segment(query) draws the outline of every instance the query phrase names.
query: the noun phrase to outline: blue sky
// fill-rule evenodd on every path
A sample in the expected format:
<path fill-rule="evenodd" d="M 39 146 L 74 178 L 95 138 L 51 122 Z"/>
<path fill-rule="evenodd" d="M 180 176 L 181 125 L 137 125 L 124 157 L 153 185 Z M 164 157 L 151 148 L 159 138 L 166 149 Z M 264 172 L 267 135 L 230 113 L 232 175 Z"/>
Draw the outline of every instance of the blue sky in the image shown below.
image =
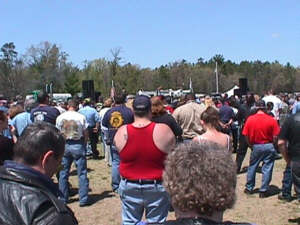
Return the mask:
<path fill-rule="evenodd" d="M 145 67 L 155 67 L 172 62 L 184 59 L 190 62 L 196 62 L 198 58 L 202 57 L 206 60 L 217 54 L 223 54 L 224 58 L 237 62 L 244 60 L 264 60 L 272 61 L 276 60 L 284 64 L 288 62 L 295 66 L 300 66 L 300 2 L 295 0 L 174 0 L 81 0 L 0 0 L 0 45 L 9 42 L 14 42 L 18 52 L 22 54 L 32 45 L 36 45 L 43 41 L 47 41 L 57 44 L 70 55 L 68 59 L 81 67 L 84 60 L 91 60 L 104 57 L 111 60 L 110 50 L 121 46 L 123 62 L 129 62 Z"/>

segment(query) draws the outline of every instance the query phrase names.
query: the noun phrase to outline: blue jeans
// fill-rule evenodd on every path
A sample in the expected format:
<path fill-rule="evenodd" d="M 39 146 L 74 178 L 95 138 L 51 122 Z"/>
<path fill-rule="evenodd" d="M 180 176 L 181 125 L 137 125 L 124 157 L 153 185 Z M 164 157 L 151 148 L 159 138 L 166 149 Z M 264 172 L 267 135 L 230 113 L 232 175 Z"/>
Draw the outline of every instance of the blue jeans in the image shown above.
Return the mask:
<path fill-rule="evenodd" d="M 285 170 L 283 174 L 282 187 L 282 195 L 288 197 L 292 196 L 291 195 L 292 183 L 292 173 L 290 165 L 286 165 L 286 166 Z"/>
<path fill-rule="evenodd" d="M 189 139 L 191 138 L 183 138 L 183 143 L 186 144 L 191 143 L 193 139 L 194 138 Z"/>
<path fill-rule="evenodd" d="M 88 202 L 88 196 L 89 182 L 87 176 L 87 163 L 85 153 L 85 146 L 83 142 L 77 141 L 67 141 L 66 145 L 65 146 L 65 152 L 62 161 L 63 168 L 60 172 L 59 183 L 59 188 L 62 193 L 63 193 L 64 199 L 63 199 L 65 203 L 67 203 L 69 198 L 69 186 L 68 181 L 70 168 L 73 161 L 75 161 L 75 162 L 77 169 L 77 173 L 79 181 L 79 198 L 80 204 L 84 204 Z"/>
<path fill-rule="evenodd" d="M 292 181 L 294 185 L 294 189 L 296 193 L 298 201 L 299 199 L 300 201 L 300 159 L 298 158 L 292 158 L 291 161 L 291 165 L 290 163 L 292 175 Z"/>
<path fill-rule="evenodd" d="M 106 136 L 104 132 L 102 131 L 101 130 L 102 143 L 103 147 L 103 151 L 105 160 L 108 164 L 110 167 L 112 163 L 111 160 L 110 146 L 106 144 L 107 137 Z"/>
<path fill-rule="evenodd" d="M 267 143 L 269 144 L 257 144 L 253 145 L 253 149 L 251 153 L 250 160 L 250 164 L 248 168 L 246 188 L 251 191 L 253 190 L 255 186 L 255 182 L 256 170 L 261 162 L 263 162 L 262 171 L 262 183 L 261 187 L 259 191 L 262 192 L 268 191 L 269 187 L 269 183 L 271 182 L 274 163 L 275 150 L 273 144 L 271 143 Z"/>
<path fill-rule="evenodd" d="M 112 179 L 112 189 L 113 191 L 117 191 L 119 189 L 120 179 L 121 181 L 119 169 L 120 161 L 120 157 L 118 152 L 115 146 L 113 145 L 111 145 L 110 148 L 111 153 L 112 167 L 112 175 L 111 173 Z"/>
<path fill-rule="evenodd" d="M 162 185 L 163 184 L 142 184 L 132 183 L 122 179 L 120 183 L 119 192 L 122 203 L 122 217 L 123 225 L 134 225 L 142 220 L 143 214 L 145 210 L 145 216 L 148 223 L 162 223 L 167 219 L 168 212 L 170 205 L 169 196 Z"/>

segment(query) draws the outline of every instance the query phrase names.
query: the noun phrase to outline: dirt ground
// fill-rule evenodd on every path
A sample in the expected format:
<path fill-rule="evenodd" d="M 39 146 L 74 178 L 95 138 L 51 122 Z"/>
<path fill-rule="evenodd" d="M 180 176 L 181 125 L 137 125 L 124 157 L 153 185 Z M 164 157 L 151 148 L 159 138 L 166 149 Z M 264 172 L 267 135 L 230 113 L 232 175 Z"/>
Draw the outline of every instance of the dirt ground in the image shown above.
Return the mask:
<path fill-rule="evenodd" d="M 277 195 L 280 191 L 283 172 L 286 163 L 281 159 L 276 161 L 273 173 L 273 178 L 271 183 L 271 187 L 274 195 L 264 199 L 259 198 L 258 193 L 250 196 L 245 195 L 243 192 L 246 179 L 246 173 L 240 174 L 238 175 L 237 194 L 237 200 L 234 208 L 226 211 L 225 214 L 225 220 L 240 221 L 256 223 L 258 225 L 283 225 L 300 224 L 300 204 L 297 200 L 287 203 L 278 200 Z M 78 195 L 78 181 L 76 173 L 76 168 L 72 167 L 70 179 L 72 186 L 72 194 L 71 199 L 72 203 L 69 204 L 78 220 L 80 225 L 121 225 L 121 207 L 120 200 L 117 194 L 111 192 L 111 188 L 110 184 L 111 180 L 110 175 L 110 168 L 103 159 L 99 160 L 89 159 L 88 164 L 89 171 L 88 175 L 90 183 L 90 196 L 93 204 L 87 207 L 79 208 Z M 256 183 L 256 187 L 258 188 L 261 182 L 261 174 L 257 172 Z M 249 151 L 244 163 L 244 167 L 248 165 Z M 168 218 L 174 218 L 174 213 L 170 213 Z M 232 155 L 235 159 L 235 154 Z"/>

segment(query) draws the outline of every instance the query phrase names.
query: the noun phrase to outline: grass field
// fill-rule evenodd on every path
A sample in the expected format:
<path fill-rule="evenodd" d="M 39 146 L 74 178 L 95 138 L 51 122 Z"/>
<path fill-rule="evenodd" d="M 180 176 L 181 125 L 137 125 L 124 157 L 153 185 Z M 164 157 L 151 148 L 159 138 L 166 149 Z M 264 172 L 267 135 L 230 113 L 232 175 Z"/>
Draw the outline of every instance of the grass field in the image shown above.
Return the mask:
<path fill-rule="evenodd" d="M 225 212 L 225 219 L 235 221 L 243 221 L 255 223 L 258 225 L 283 225 L 300 224 L 300 205 L 297 200 L 287 203 L 278 200 L 277 195 L 280 190 L 283 173 L 285 166 L 285 162 L 282 160 L 276 160 L 271 185 L 274 195 L 264 199 L 259 198 L 258 193 L 250 196 L 245 195 L 243 192 L 246 179 L 246 173 L 240 174 L 238 175 L 237 196 L 237 200 L 234 208 Z M 88 161 L 90 188 L 90 196 L 93 203 L 91 206 L 80 208 L 78 200 L 78 181 L 75 167 L 72 167 L 72 170 L 70 180 L 74 194 L 71 198 L 72 203 L 68 204 L 75 213 L 80 225 L 121 225 L 121 207 L 120 200 L 117 194 L 111 192 L 110 180 L 110 169 L 103 160 L 96 160 L 90 159 Z M 258 188 L 261 182 L 261 174 L 257 172 L 256 183 L 256 187 Z M 249 152 L 243 166 L 248 166 Z M 174 218 L 174 214 L 170 213 L 168 218 Z M 232 157 L 236 157 L 234 153 Z"/>

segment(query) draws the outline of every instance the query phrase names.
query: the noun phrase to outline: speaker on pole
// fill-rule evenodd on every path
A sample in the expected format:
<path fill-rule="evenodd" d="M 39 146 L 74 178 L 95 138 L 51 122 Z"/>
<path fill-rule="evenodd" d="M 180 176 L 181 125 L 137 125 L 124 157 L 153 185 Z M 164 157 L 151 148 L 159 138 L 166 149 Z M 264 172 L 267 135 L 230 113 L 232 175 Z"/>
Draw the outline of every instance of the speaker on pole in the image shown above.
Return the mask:
<path fill-rule="evenodd" d="M 240 94 L 242 95 L 246 95 L 249 89 L 248 90 L 248 85 L 247 78 L 240 78 L 239 80 L 239 84 Z"/>
<path fill-rule="evenodd" d="M 234 89 L 234 95 L 240 97 L 241 97 L 241 90 L 239 89 Z"/>
<path fill-rule="evenodd" d="M 86 98 L 90 98 L 94 100 L 95 95 L 94 92 L 94 81 L 92 80 L 83 80 L 82 83 L 82 89 L 83 97 Z"/>

